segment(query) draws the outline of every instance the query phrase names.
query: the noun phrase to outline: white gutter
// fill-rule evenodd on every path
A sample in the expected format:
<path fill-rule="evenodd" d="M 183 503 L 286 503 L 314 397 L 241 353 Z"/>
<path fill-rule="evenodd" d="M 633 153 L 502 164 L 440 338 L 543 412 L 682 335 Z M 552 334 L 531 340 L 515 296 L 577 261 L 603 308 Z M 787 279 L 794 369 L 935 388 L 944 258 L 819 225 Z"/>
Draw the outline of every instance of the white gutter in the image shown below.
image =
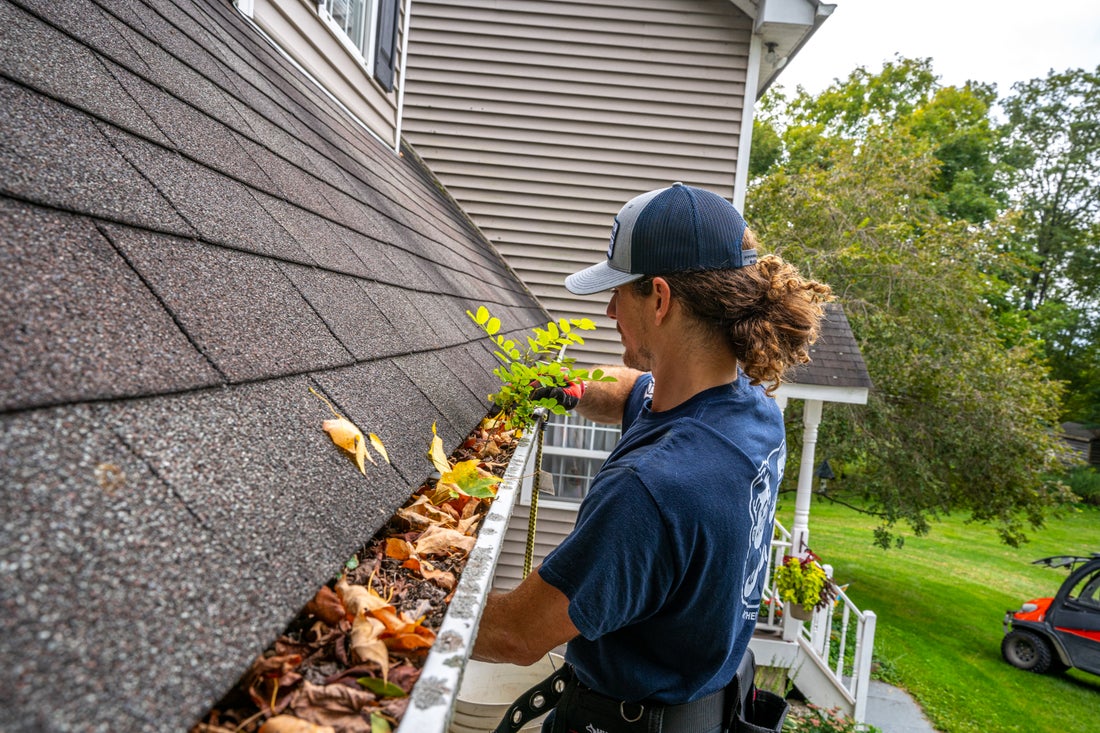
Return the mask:
<path fill-rule="evenodd" d="M 521 439 L 506 470 L 488 514 L 483 520 L 474 545 L 437 634 L 436 641 L 425 660 L 419 679 L 413 689 L 410 703 L 395 733 L 447 733 L 462 679 L 473 648 L 478 626 L 501 551 L 508 522 L 525 479 L 529 482 L 534 470 L 531 465 L 535 455 L 533 446 L 538 430 L 531 430 Z"/>
<path fill-rule="evenodd" d="M 402 33 L 402 46 L 400 59 L 401 69 L 400 83 L 398 87 L 397 96 L 394 141 L 394 149 L 396 153 L 400 154 L 402 131 L 404 95 L 407 81 L 408 53 L 408 48 L 412 11 L 412 0 L 405 0 L 405 6 L 404 23 Z"/>

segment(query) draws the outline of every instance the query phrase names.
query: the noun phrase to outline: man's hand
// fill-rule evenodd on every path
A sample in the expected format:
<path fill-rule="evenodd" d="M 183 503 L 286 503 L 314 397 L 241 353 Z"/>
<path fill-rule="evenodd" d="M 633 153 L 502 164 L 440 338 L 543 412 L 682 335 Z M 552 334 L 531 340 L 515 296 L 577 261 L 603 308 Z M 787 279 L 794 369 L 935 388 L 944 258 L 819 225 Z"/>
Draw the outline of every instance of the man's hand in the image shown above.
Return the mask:
<path fill-rule="evenodd" d="M 552 399 L 567 410 L 573 410 L 585 392 L 586 386 L 584 382 L 570 382 L 565 386 L 548 386 L 540 387 L 532 391 L 530 399 L 535 400 L 547 398 Z"/>

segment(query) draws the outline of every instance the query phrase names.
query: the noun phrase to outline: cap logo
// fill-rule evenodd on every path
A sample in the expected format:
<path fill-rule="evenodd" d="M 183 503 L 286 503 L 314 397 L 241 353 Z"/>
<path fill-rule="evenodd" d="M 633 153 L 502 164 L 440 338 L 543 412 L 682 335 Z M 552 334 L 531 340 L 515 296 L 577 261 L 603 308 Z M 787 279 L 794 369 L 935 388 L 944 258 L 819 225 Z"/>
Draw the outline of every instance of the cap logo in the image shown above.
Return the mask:
<path fill-rule="evenodd" d="M 614 253 L 616 238 L 619 228 L 619 221 L 616 217 L 612 226 L 610 234 L 609 245 L 607 251 L 607 255 L 608 261 L 612 259 Z"/>

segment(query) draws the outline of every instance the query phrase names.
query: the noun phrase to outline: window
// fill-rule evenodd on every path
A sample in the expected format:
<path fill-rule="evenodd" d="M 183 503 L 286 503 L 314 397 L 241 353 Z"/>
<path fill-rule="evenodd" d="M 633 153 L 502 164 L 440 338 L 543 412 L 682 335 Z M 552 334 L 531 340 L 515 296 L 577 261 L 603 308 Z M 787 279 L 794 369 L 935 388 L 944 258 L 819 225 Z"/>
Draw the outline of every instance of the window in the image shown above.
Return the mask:
<path fill-rule="evenodd" d="M 573 414 L 562 416 L 554 416 L 546 427 L 543 452 L 543 469 L 553 475 L 555 498 L 580 501 L 586 495 L 592 480 L 617 442 L 620 436 L 620 427 L 597 424 Z"/>
<path fill-rule="evenodd" d="M 1100 608 L 1100 572 L 1096 572 L 1087 576 L 1079 582 L 1069 595 L 1069 599 L 1088 605 Z"/>
<path fill-rule="evenodd" d="M 370 27 L 370 16 L 372 9 L 372 0 L 322 0 L 319 10 L 324 17 L 346 36 L 351 43 L 360 53 L 365 60 L 370 58 L 370 37 L 366 29 Z"/>
<path fill-rule="evenodd" d="M 317 11 L 330 27 L 342 37 L 345 43 L 386 91 L 392 91 L 396 58 L 397 28 L 401 5 L 400 0 L 320 0 Z"/>

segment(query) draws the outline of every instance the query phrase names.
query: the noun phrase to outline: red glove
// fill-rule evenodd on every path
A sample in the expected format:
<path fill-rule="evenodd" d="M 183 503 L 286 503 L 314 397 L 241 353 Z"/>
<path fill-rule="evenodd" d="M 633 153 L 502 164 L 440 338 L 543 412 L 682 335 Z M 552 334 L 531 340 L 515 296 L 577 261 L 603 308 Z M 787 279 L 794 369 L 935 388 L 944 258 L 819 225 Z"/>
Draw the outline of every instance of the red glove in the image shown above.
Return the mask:
<path fill-rule="evenodd" d="M 555 400 L 560 405 L 567 410 L 574 410 L 585 391 L 586 387 L 584 382 L 570 382 L 565 386 L 546 386 L 537 388 L 531 392 L 531 400 L 537 400 L 547 398 Z"/>

